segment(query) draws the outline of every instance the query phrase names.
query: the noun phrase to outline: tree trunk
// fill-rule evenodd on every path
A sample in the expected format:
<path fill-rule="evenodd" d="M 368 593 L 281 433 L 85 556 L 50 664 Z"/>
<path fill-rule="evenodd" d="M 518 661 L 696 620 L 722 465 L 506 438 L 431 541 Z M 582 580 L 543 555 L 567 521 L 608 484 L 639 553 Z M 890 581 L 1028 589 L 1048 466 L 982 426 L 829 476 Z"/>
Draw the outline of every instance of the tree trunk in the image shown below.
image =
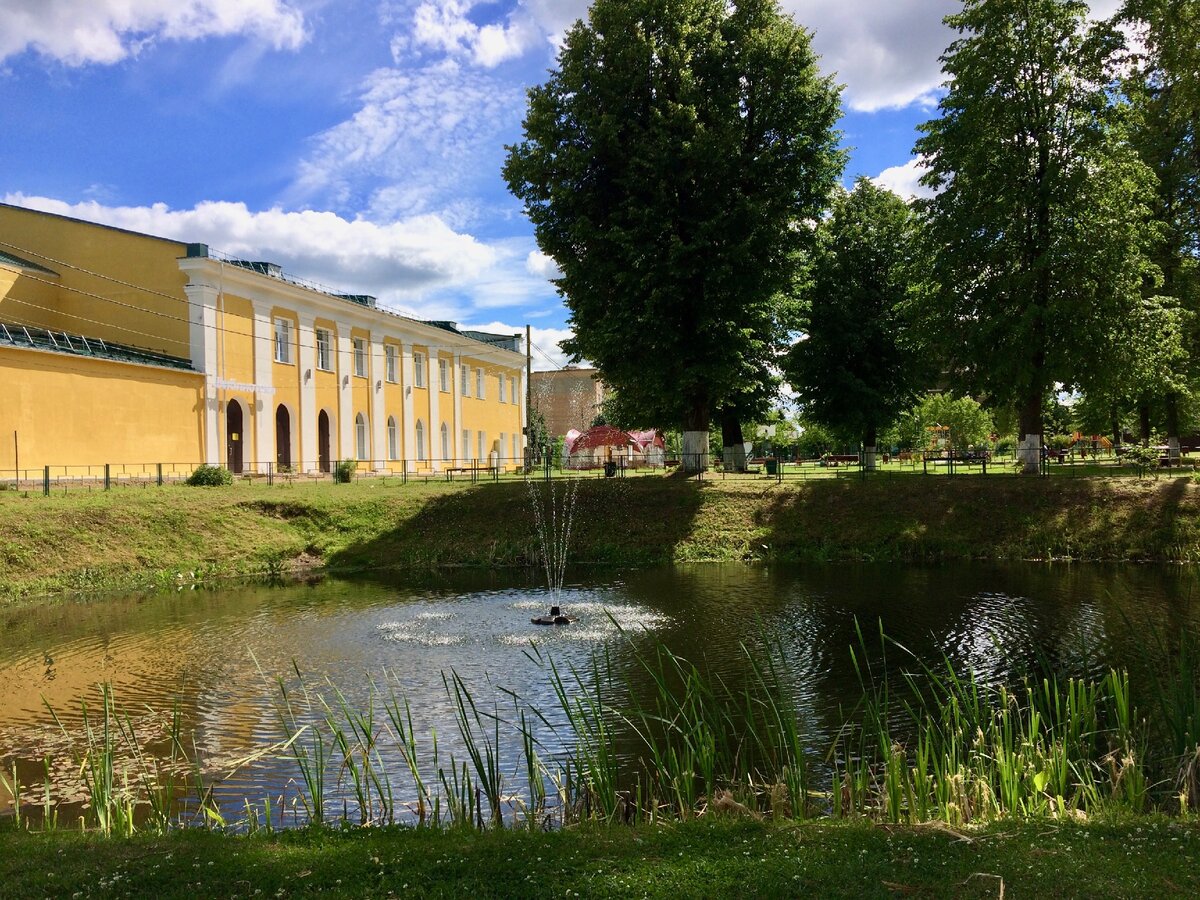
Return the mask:
<path fill-rule="evenodd" d="M 707 470 L 708 465 L 710 413 L 707 402 L 702 400 L 696 400 L 685 417 L 682 438 L 682 466 L 685 473 L 694 474 Z"/>
<path fill-rule="evenodd" d="M 723 411 L 721 418 L 722 427 L 723 459 L 725 471 L 744 473 L 746 469 L 746 458 L 743 434 L 739 416 L 733 411 Z"/>
<path fill-rule="evenodd" d="M 863 459 L 863 468 L 867 471 L 874 471 L 877 466 L 876 462 L 877 452 L 877 430 L 875 426 L 871 426 L 864 432 L 863 439 L 864 452 Z"/>
<path fill-rule="evenodd" d="M 1150 407 L 1148 399 L 1142 399 L 1138 405 L 1138 409 L 1141 441 L 1143 446 L 1149 446 L 1152 428 Z"/>
<path fill-rule="evenodd" d="M 1111 424 L 1113 439 L 1113 446 L 1114 450 L 1122 444 L 1122 432 L 1116 408 L 1114 406 L 1110 413 L 1111 417 Z"/>
<path fill-rule="evenodd" d="M 1172 391 L 1165 396 L 1165 423 L 1167 435 L 1168 458 L 1171 465 L 1178 465 L 1180 458 L 1179 396 Z"/>
<path fill-rule="evenodd" d="M 1042 396 L 1040 391 L 1031 391 L 1029 396 L 1021 404 L 1018 415 L 1018 430 L 1022 436 L 1018 448 L 1018 457 L 1022 464 L 1022 474 L 1039 474 L 1041 469 L 1043 423 L 1042 418 Z"/>

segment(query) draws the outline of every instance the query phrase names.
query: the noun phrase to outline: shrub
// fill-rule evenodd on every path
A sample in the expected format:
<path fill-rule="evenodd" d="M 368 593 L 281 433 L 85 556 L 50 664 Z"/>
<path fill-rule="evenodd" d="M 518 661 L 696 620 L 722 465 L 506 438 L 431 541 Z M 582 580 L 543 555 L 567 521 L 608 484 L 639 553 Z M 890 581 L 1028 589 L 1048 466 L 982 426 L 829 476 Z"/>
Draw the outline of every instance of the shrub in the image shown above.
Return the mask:
<path fill-rule="evenodd" d="M 335 468 L 334 479 L 336 483 L 350 483 L 357 469 L 358 464 L 357 460 L 351 459 L 346 459 L 338 462 Z"/>
<path fill-rule="evenodd" d="M 231 485 L 233 480 L 232 475 L 227 469 L 217 466 L 201 465 L 188 477 L 186 484 L 193 486 L 220 486 Z"/>

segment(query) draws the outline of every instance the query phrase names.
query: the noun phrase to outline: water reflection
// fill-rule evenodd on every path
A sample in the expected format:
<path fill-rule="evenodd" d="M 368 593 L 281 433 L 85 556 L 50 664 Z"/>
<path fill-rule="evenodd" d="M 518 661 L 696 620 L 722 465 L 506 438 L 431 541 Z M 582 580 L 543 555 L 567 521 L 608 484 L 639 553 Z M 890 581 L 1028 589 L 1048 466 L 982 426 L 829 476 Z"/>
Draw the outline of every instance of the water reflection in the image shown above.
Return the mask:
<path fill-rule="evenodd" d="M 886 655 L 877 642 L 878 627 L 921 661 L 949 658 L 956 668 L 995 682 L 1042 670 L 1089 675 L 1111 666 L 1139 669 L 1157 648 L 1148 633 L 1197 627 L 1196 577 L 1191 569 L 1045 565 L 750 567 L 692 566 L 623 573 L 570 573 L 557 601 L 577 622 L 567 627 L 539 628 L 528 621 L 552 603 L 534 573 L 459 573 L 413 579 L 358 581 L 327 580 L 277 587 L 236 584 L 164 595 L 105 598 L 4 611 L 0 619 L 0 758 L 30 783 L 41 783 L 43 756 L 53 756 L 56 774 L 71 774 L 66 740 L 52 726 L 46 703 L 76 723 L 81 699 L 96 702 L 98 682 L 107 682 L 149 735 L 177 698 L 185 725 L 212 770 L 219 773 L 246 752 L 279 739 L 276 676 L 294 691 L 301 689 L 297 669 L 310 689 L 335 683 L 351 706 L 363 708 L 392 691 L 409 698 L 416 733 L 438 736 L 444 751 L 455 747 L 453 707 L 442 675 L 455 669 L 485 705 L 512 709 L 514 693 L 547 713 L 547 728 L 562 725 L 545 662 L 579 673 L 584 687 L 609 695 L 617 684 L 591 684 L 590 660 L 598 649 L 635 692 L 652 689 L 628 642 L 658 641 L 734 685 L 748 675 L 740 644 L 760 654 L 776 646 L 786 659 L 789 684 L 813 747 L 823 749 L 861 692 L 849 651 L 865 635 L 865 664 L 898 672 L 918 663 L 894 646 Z M 295 772 L 276 759 L 248 767 L 223 783 L 227 799 L 294 793 Z M 557 738 L 544 733 L 549 750 Z"/>

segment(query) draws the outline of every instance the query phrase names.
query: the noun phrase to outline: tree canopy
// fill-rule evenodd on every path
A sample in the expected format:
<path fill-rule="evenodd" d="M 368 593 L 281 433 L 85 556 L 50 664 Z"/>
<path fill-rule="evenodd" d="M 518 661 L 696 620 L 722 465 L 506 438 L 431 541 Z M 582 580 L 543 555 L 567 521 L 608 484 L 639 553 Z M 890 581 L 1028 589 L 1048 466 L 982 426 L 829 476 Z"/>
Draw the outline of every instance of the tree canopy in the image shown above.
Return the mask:
<path fill-rule="evenodd" d="M 1088 5 L 1078 0 L 966 0 L 961 12 L 946 20 L 960 34 L 941 59 L 950 78 L 938 118 L 924 124 L 917 148 L 929 166 L 922 182 L 939 193 L 926 203 L 934 303 L 929 317 L 942 341 L 950 372 L 969 390 L 996 404 L 1013 403 L 1018 411 L 1026 468 L 1036 471 L 1044 397 L 1059 386 L 1078 386 L 1103 365 L 1104 348 L 1113 346 L 1118 325 L 1141 302 L 1143 282 L 1155 277 L 1148 255 L 1154 232 L 1149 223 L 1154 177 L 1128 143 L 1124 106 L 1113 101 L 1113 60 L 1123 41 L 1110 24 L 1087 24 Z"/>
<path fill-rule="evenodd" d="M 863 442 L 868 451 L 876 445 L 876 435 L 912 404 L 916 395 L 919 357 L 912 344 L 905 311 L 914 288 L 917 229 L 913 214 L 903 199 L 861 177 L 852 191 L 836 197 L 831 216 L 820 224 L 803 297 L 800 327 L 805 337 L 796 343 L 785 359 L 784 369 L 807 419 Z"/>
<path fill-rule="evenodd" d="M 555 259 L 562 273 L 557 282 L 576 335 L 563 346 L 574 358 L 591 360 L 629 408 L 641 409 L 643 419 L 683 424 L 685 432 L 706 432 L 712 415 L 731 404 L 763 406 L 774 390 L 773 364 L 789 333 L 789 303 L 802 249 L 833 187 L 843 165 L 834 127 L 839 115 L 839 89 L 819 72 L 807 32 L 781 12 L 775 0 L 595 0 L 587 20 L 567 32 L 557 64 L 546 83 L 530 91 L 523 141 L 509 148 L 503 175 L 513 193 L 523 201 L 541 249 Z"/>

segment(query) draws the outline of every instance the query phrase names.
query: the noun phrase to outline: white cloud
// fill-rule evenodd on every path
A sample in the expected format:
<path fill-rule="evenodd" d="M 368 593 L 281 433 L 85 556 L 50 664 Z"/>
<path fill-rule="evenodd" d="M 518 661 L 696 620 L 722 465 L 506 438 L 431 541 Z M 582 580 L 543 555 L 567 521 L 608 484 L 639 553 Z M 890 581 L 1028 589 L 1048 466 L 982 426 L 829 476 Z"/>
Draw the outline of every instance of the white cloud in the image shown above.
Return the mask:
<path fill-rule="evenodd" d="M 537 371 L 548 371 L 562 368 L 570 364 L 567 357 L 559 346 L 559 342 L 574 336 L 570 329 L 531 327 L 532 357 L 532 370 Z M 484 324 L 474 325 L 460 325 L 460 327 L 501 334 L 521 334 L 524 338 L 524 325 L 516 326 L 500 321 L 496 320 Z M 590 365 L 585 362 L 579 365 Z"/>
<path fill-rule="evenodd" d="M 524 110 L 524 97 L 520 87 L 448 60 L 415 70 L 379 69 L 370 75 L 364 85 L 360 108 L 352 117 L 314 138 L 314 150 L 302 164 L 290 194 L 297 199 L 369 211 L 375 219 L 444 211 L 448 205 L 459 204 L 459 212 L 470 214 L 461 204 L 471 185 L 492 184 L 502 162 L 504 141 Z"/>
<path fill-rule="evenodd" d="M 0 61 L 28 50 L 70 66 L 116 63 L 158 40 L 193 40 L 216 36 L 249 35 L 277 49 L 297 49 L 307 38 L 303 14 L 285 0 L 4 0 L 0 5 Z"/>
<path fill-rule="evenodd" d="M 496 315 L 499 308 L 521 316 L 526 308 L 538 309 L 554 301 L 554 291 L 544 277 L 527 270 L 532 240 L 524 238 L 487 242 L 454 230 L 436 216 L 423 215 L 381 225 L 361 218 L 347 219 L 330 212 L 269 210 L 254 212 L 241 203 L 203 202 L 190 209 L 172 209 L 161 203 L 150 206 L 112 206 L 93 201 L 70 203 L 51 198 L 14 193 L 0 196 L 3 202 L 182 241 L 207 243 L 214 250 L 239 258 L 272 261 L 283 266 L 285 273 L 329 286 L 331 290 L 372 294 L 381 305 L 420 318 L 458 321 Z"/>
<path fill-rule="evenodd" d="M 578 0 L 525 0 L 518 2 L 502 21 L 479 25 L 469 16 L 476 8 L 490 6 L 489 0 L 422 0 L 414 15 L 410 46 L 439 51 L 489 69 L 519 57 L 536 48 L 547 49 L 558 42 L 565 27 L 586 13 L 587 4 Z"/>
<path fill-rule="evenodd" d="M 878 185 L 892 191 L 904 199 L 918 198 L 929 198 L 934 196 L 934 191 L 918 182 L 926 170 L 922 168 L 920 158 L 915 158 L 904 164 L 888 168 L 871 180 Z"/>
<path fill-rule="evenodd" d="M 782 0 L 783 8 L 794 15 L 796 21 L 815 32 L 813 45 L 822 58 L 822 71 L 836 73 L 838 81 L 846 85 L 846 103 L 853 110 L 867 112 L 932 102 L 945 78 L 938 59 L 956 36 L 941 20 L 962 8 L 957 0 Z M 1091 0 L 1092 17 L 1099 18 L 1113 15 L 1122 0 Z"/>
<path fill-rule="evenodd" d="M 530 274 L 543 279 L 550 280 L 560 278 L 563 274 L 554 259 L 541 251 L 536 250 L 529 253 L 526 260 L 526 269 Z"/>

